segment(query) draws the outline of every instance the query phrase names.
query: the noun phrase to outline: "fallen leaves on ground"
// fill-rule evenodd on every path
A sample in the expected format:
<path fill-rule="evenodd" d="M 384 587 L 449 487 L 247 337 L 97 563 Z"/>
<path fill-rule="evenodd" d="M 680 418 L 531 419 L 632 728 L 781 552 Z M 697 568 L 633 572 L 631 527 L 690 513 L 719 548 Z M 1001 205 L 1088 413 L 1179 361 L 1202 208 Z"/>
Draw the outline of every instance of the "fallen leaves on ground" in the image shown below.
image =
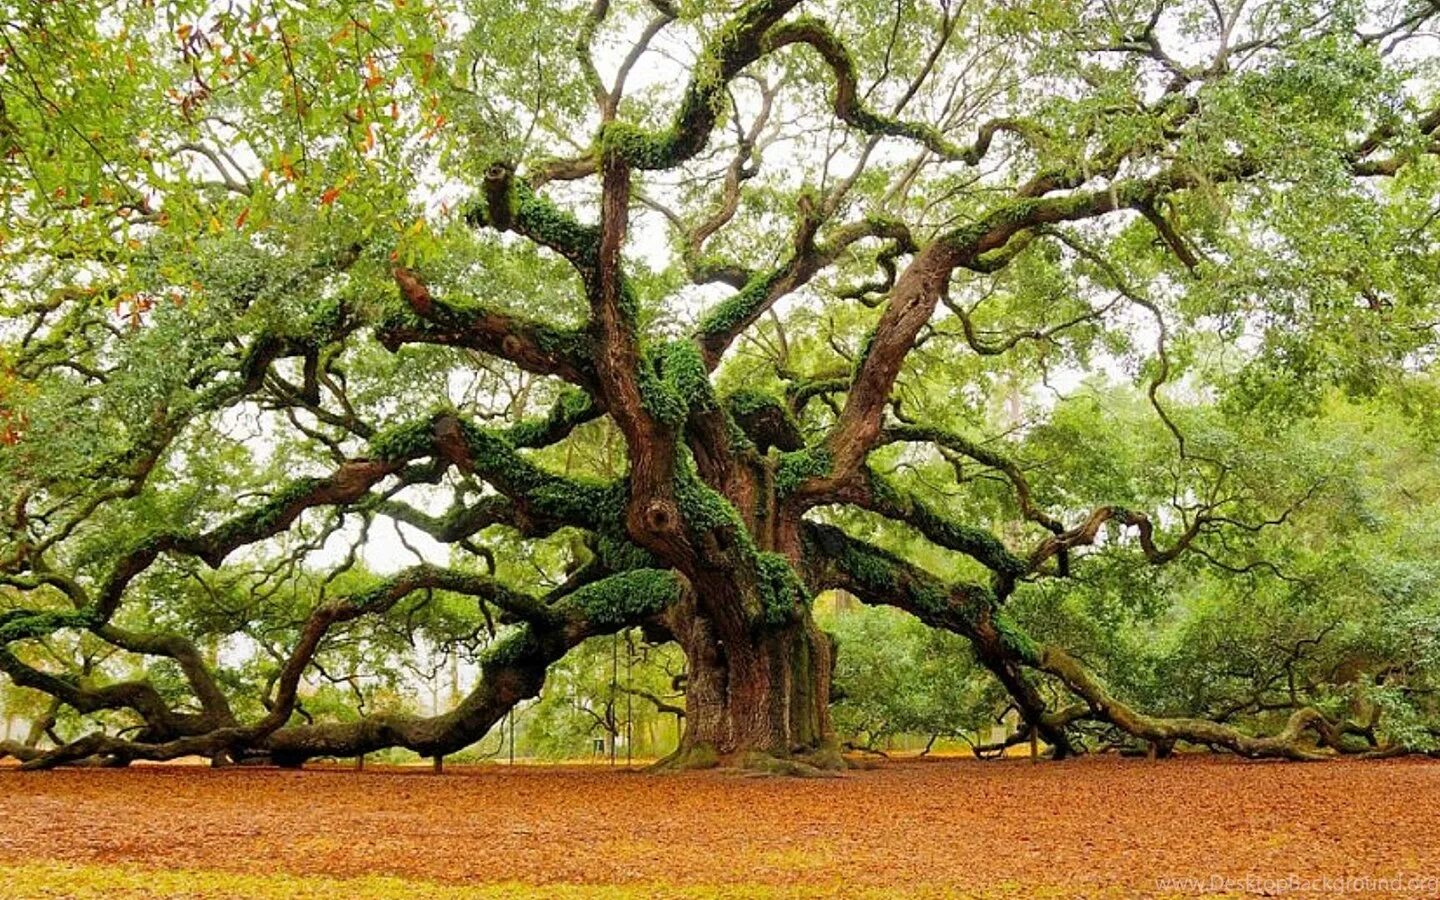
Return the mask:
<path fill-rule="evenodd" d="M 1440 762 L 1421 760 L 1310 764 L 1248 763 L 1229 758 L 1187 757 L 1157 762 L 1103 758 L 1041 764 L 944 759 L 886 763 L 836 779 L 745 778 L 721 773 L 650 775 L 592 767 L 450 767 L 444 774 L 392 769 L 294 771 L 168 767 L 26 773 L 0 770 L 0 873 L 37 875 L 155 870 L 362 879 L 393 879 L 431 885 L 437 897 L 445 885 L 618 885 L 617 898 L 666 886 L 682 896 L 882 895 L 958 891 L 997 896 L 1180 894 L 1227 879 L 1236 894 L 1299 880 L 1440 877 Z"/>

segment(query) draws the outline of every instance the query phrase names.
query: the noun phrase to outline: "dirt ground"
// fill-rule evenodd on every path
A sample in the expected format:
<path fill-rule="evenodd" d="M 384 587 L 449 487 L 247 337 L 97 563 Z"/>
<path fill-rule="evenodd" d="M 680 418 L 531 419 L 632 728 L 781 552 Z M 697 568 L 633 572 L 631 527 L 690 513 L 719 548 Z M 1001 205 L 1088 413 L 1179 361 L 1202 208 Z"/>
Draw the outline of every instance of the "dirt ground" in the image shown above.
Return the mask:
<path fill-rule="evenodd" d="M 892 762 L 832 780 L 800 780 L 707 773 L 656 776 L 592 767 L 453 767 L 440 776 L 425 770 L 221 770 L 169 767 L 27 773 L 0 769 L 0 896 L 86 896 L 80 881 L 157 871 L 210 873 L 194 896 L 243 896 L 259 890 L 213 888 L 219 875 L 348 879 L 387 876 L 395 897 L 491 884 L 547 897 L 564 885 L 612 886 L 622 892 L 597 896 L 891 896 L 1152 896 L 1203 892 L 1440 896 L 1440 761 L 1291 764 L 1190 757 L 1156 762 L 1105 758 L 1041 764 L 950 759 Z M 143 896 L 187 895 L 186 880 L 173 880 Z"/>

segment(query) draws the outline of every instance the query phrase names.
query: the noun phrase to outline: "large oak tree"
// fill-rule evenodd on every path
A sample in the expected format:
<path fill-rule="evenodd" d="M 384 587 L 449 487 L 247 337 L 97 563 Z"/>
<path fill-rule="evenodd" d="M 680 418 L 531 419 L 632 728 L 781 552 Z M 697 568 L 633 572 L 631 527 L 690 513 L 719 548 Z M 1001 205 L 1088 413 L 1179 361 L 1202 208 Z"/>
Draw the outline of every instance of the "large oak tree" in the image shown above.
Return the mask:
<path fill-rule="evenodd" d="M 586 638 L 637 626 L 685 652 L 685 732 L 675 765 L 839 766 L 828 714 L 834 648 L 809 611 L 816 593 L 838 588 L 963 636 L 1057 756 L 1078 749 L 1071 727 L 1095 719 L 1166 747 L 1181 740 L 1256 756 L 1313 758 L 1342 746 L 1344 718 L 1302 705 L 1273 733 L 1135 710 L 1061 647 L 1036 642 L 1006 609 L 1017 590 L 1077 576 L 1098 544 L 1158 567 L 1196 554 L 1223 569 L 1254 568 L 1233 543 L 1284 523 L 1318 483 L 1257 485 L 1176 406 L 1293 421 L 1328 387 L 1361 390 L 1427 365 L 1435 337 L 1440 127 L 1431 0 L 1148 0 L 616 2 L 175 3 L 7 3 L 0 19 L 4 325 L 0 670 L 105 726 L 51 748 L 7 747 L 33 765 L 204 756 L 289 762 L 399 747 L 437 756 L 468 746 L 543 685 L 547 668 Z M 1167 467 L 1123 476 L 1173 483 L 1173 502 L 1158 510 L 1037 480 L 1035 466 L 980 408 L 1034 404 L 1040 379 L 1064 367 L 1130 371 L 1166 441 Z M 307 721 L 296 704 L 318 656 L 368 620 L 432 615 L 413 601 L 442 595 L 465 628 L 494 627 L 475 690 L 439 716 L 364 711 L 343 721 Z M 389 520 L 454 548 L 448 560 L 367 576 L 355 557 Z M 567 577 L 543 589 L 498 577 L 497 543 L 567 546 Z M 145 658 L 178 677 L 106 678 L 106 658 Z M 924 541 L 937 567 L 885 544 L 896 533 Z"/>

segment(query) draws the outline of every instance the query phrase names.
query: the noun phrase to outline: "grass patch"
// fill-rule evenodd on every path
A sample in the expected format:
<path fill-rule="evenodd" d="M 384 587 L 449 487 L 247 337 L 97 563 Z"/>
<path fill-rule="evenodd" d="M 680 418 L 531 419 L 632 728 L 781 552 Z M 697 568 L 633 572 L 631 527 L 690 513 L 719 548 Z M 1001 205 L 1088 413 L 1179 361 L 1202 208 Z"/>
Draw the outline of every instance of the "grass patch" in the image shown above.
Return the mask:
<path fill-rule="evenodd" d="M 894 889 L 860 889 L 840 884 L 802 888 L 744 884 L 675 886 L 659 883 L 624 885 L 530 885 L 511 882 L 463 885 L 376 875 L 348 878 L 287 873 L 250 874 L 215 870 L 154 870 L 134 865 L 47 861 L 28 863 L 0 863 L 0 894 L 8 898 L 64 898 L 68 900 L 158 900 L 162 898 L 205 898 L 209 900 L 279 900 L 298 897 L 307 900 L 522 900 L 533 897 L 554 900 L 778 900 L 782 898 L 894 898 Z M 1057 898 L 1078 896 L 1073 888 L 1003 885 L 977 893 L 947 887 L 903 889 L 906 897 L 935 898 L 963 897 L 978 898 Z M 1121 896 L 1117 893 L 1091 896 Z"/>

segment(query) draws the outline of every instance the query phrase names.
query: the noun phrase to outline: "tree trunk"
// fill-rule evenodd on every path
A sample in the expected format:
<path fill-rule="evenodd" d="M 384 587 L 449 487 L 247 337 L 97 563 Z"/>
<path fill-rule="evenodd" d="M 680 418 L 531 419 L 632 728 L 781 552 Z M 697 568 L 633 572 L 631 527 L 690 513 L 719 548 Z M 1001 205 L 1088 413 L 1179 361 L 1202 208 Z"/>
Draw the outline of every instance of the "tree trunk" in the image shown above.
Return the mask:
<path fill-rule="evenodd" d="M 832 642 L 815 624 L 807 608 L 797 621 L 750 633 L 722 635 L 713 621 L 690 610 L 671 617 L 671 629 L 687 656 L 686 713 L 679 750 L 663 766 L 700 769 L 719 765 L 801 774 L 844 767 L 831 730 L 828 713 L 833 654 Z"/>

